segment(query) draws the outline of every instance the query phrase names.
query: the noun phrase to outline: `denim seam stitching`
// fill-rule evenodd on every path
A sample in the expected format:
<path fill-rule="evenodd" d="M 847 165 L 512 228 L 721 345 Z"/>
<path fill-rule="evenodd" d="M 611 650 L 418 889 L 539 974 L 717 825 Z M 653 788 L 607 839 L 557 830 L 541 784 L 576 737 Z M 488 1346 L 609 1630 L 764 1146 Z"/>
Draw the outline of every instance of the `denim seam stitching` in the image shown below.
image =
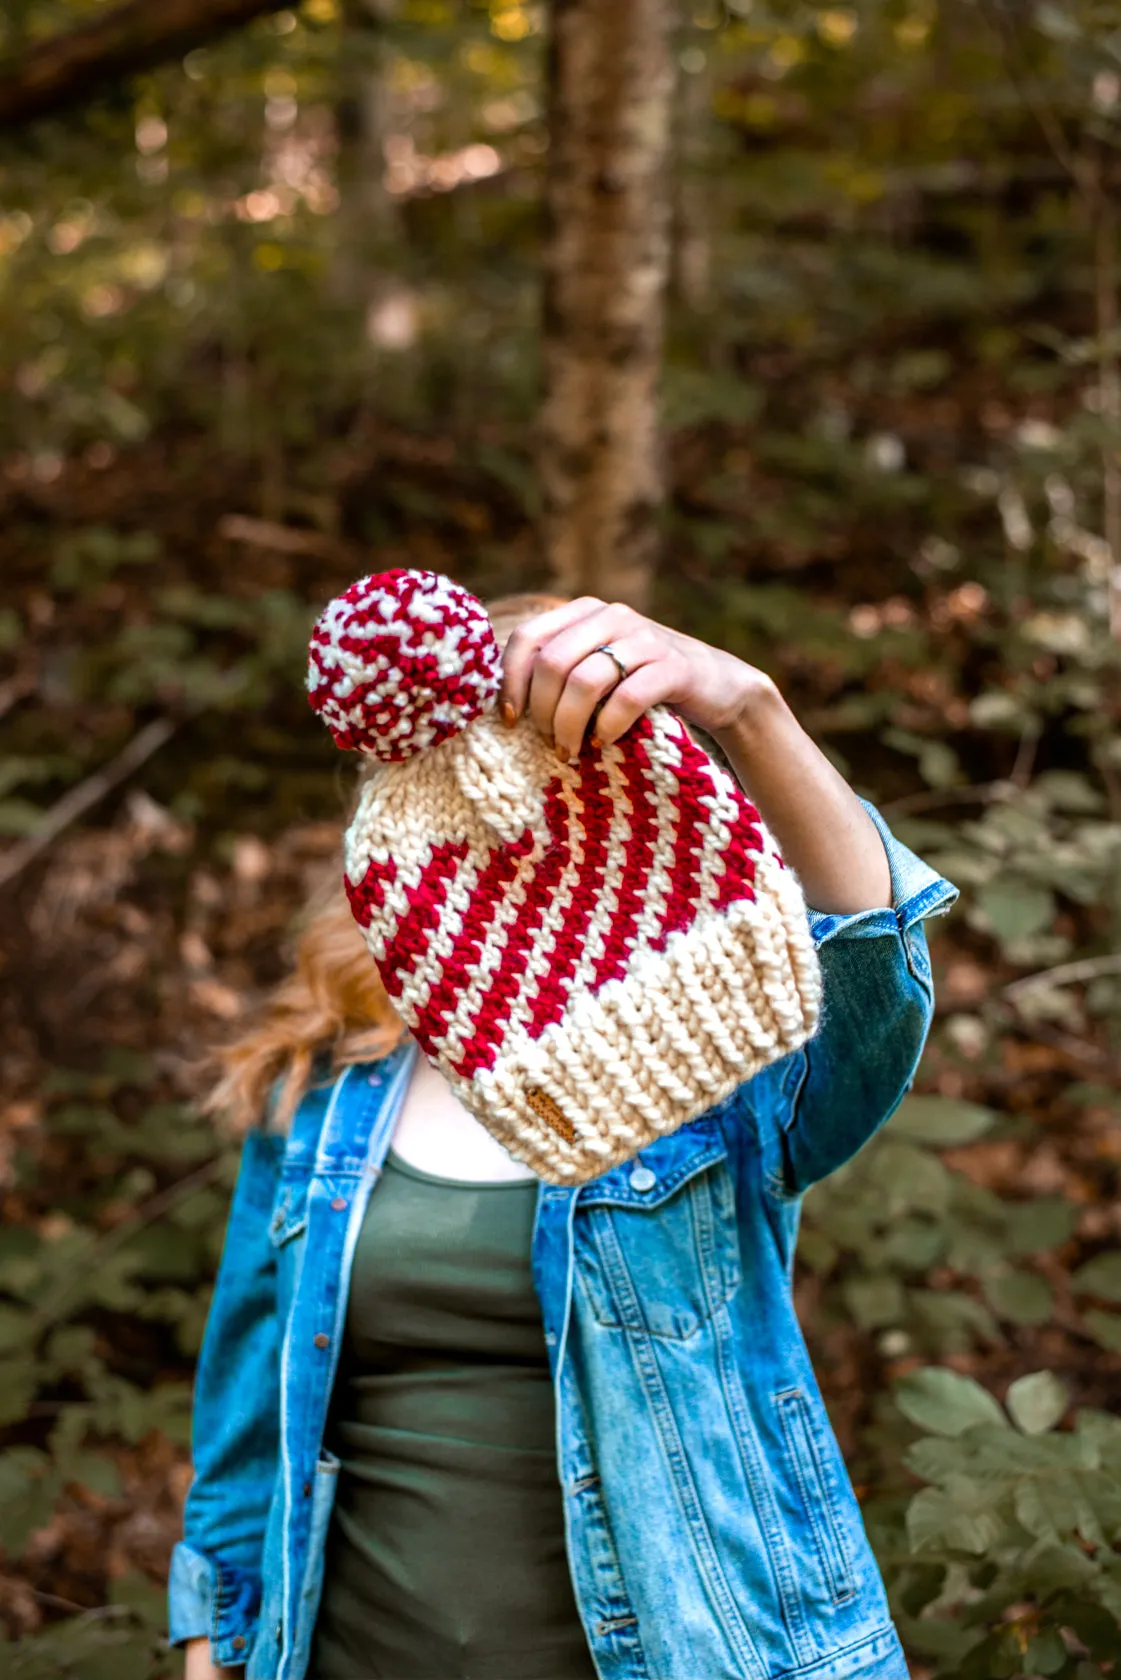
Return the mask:
<path fill-rule="evenodd" d="M 690 1470 L 689 1464 L 653 1347 L 654 1339 L 642 1330 L 627 1337 L 631 1356 L 645 1389 L 670 1470 L 670 1482 L 699 1563 L 704 1570 L 723 1633 L 741 1661 L 749 1664 L 754 1672 L 744 1680 L 763 1680 L 765 1671 L 753 1639 L 721 1566 L 719 1555 L 704 1516 L 704 1508 Z M 624 1263 L 624 1271 L 629 1292 L 634 1296 L 634 1283 Z"/>
<path fill-rule="evenodd" d="M 816 1444 L 809 1426 L 807 1399 L 800 1387 L 783 1391 L 775 1396 L 787 1448 L 825 1578 L 829 1585 L 832 1602 L 838 1606 L 850 1602 L 856 1595 L 851 1563 L 835 1520 Z M 819 1496 L 815 1502 L 805 1475 L 792 1424 L 788 1419 L 791 1412 L 795 1415 L 810 1458 Z M 831 1558 L 829 1541 L 836 1552 L 836 1558 Z M 815 1510 L 821 1514 L 815 1521 Z"/>

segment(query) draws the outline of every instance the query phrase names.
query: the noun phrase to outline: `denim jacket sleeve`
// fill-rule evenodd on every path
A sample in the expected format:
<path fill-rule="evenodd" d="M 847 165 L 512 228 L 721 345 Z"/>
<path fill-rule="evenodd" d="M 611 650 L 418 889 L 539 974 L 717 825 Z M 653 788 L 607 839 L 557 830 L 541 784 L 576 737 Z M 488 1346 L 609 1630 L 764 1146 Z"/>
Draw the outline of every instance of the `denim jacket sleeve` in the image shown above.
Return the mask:
<path fill-rule="evenodd" d="M 183 1538 L 173 1552 L 169 1585 L 170 1640 L 173 1644 L 204 1635 L 210 1639 L 212 1656 L 218 1664 L 243 1664 L 255 1633 L 261 1595 L 261 1558 L 279 1454 L 279 1345 L 274 1250 L 268 1231 L 285 1139 L 263 1131 L 250 1134 L 245 1143 L 196 1376 L 192 1430 L 194 1479 L 186 1500 Z"/>
<path fill-rule="evenodd" d="M 780 1196 L 796 1196 L 852 1157 L 891 1116 L 912 1084 L 933 1016 L 933 987 L 923 919 L 950 910 L 959 891 L 896 839 L 875 806 L 861 800 L 882 837 L 890 867 L 893 906 L 840 915 L 809 910 L 809 923 L 823 972 L 823 1004 L 817 1032 L 804 1047 L 775 1068 L 776 1078 L 756 1112 L 770 1187 Z"/>

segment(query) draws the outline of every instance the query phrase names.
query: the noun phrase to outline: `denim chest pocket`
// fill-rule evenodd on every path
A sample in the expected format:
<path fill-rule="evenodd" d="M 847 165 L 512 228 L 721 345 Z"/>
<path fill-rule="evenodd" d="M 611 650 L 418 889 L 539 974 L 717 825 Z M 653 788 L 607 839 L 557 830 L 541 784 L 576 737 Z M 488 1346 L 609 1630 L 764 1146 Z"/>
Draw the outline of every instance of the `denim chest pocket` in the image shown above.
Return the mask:
<path fill-rule="evenodd" d="M 654 1142 L 635 1158 L 581 1189 L 577 1203 L 575 1230 L 577 1288 L 583 1293 L 596 1321 L 602 1326 L 677 1341 L 689 1340 L 728 1301 L 742 1282 L 734 1189 L 723 1138 L 716 1129 L 685 1140 L 681 1134 Z"/>

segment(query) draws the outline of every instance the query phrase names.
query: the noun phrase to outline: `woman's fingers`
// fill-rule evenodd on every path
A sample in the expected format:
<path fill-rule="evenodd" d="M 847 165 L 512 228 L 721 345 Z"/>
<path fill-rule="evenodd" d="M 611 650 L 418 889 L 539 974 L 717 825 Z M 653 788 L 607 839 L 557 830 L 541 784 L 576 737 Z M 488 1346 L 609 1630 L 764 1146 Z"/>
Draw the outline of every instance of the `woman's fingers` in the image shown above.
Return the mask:
<path fill-rule="evenodd" d="M 511 723 L 526 711 L 529 698 L 531 674 L 539 652 L 554 637 L 593 615 L 607 610 L 601 600 L 591 597 L 583 597 L 538 615 L 515 627 L 507 639 L 503 654 L 503 676 L 499 703 L 502 715 Z"/>
<path fill-rule="evenodd" d="M 596 741 L 605 746 L 618 741 L 638 719 L 653 706 L 673 700 L 676 672 L 671 656 L 638 667 L 607 696 L 595 720 L 593 735 Z"/>
<path fill-rule="evenodd" d="M 619 739 L 652 704 L 678 700 L 689 685 L 688 660 L 683 657 L 681 638 L 622 603 L 606 603 L 593 597 L 582 598 L 531 618 L 511 632 L 504 650 L 501 713 L 510 725 L 526 711 L 543 734 L 554 741 L 559 756 L 568 759 L 577 756 L 591 723 L 596 737 L 605 744 Z M 628 671 L 622 679 L 614 659 L 599 650 L 605 644 L 612 647 Z"/>
<path fill-rule="evenodd" d="M 600 726 L 609 703 L 615 702 L 615 716 L 628 715 L 627 723 L 606 738 L 614 739 L 652 702 L 648 700 L 631 713 L 629 702 L 636 693 L 660 691 L 661 684 L 657 675 L 658 650 L 650 645 L 650 638 L 638 635 L 629 637 L 615 636 L 610 643 L 629 673 L 622 679 L 614 660 L 596 647 L 570 669 L 553 710 L 552 731 L 558 755 L 570 758 L 577 756 L 593 718 L 597 737 L 601 739 Z M 648 673 L 643 682 L 635 688 L 638 672 Z M 532 708 L 538 682 L 535 675 L 531 700 Z"/>

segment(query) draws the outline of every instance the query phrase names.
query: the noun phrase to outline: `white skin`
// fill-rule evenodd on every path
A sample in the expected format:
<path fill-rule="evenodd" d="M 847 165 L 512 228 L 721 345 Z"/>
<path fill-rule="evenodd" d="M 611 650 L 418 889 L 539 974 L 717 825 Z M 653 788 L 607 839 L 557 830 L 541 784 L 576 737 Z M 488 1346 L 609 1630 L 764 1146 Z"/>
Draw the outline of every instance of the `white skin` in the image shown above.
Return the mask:
<path fill-rule="evenodd" d="M 808 903 L 818 910 L 842 915 L 892 904 L 890 872 L 881 838 L 853 791 L 801 727 L 770 677 L 729 653 L 665 627 L 622 604 L 584 597 L 525 620 L 511 631 L 505 643 L 500 711 L 509 726 L 527 712 L 563 758 L 576 758 L 598 704 L 594 738 L 603 745 L 615 742 L 651 706 L 664 703 L 716 740 L 801 883 Z M 393 1149 L 407 1162 L 437 1175 L 476 1181 L 532 1178 L 459 1102 L 441 1074 L 419 1055 L 393 1138 Z M 214 1666 L 205 1638 L 186 1645 L 185 1680 L 214 1680 L 243 1670 Z M 611 657 L 593 650 L 609 643 L 629 670 L 624 680 Z"/>

